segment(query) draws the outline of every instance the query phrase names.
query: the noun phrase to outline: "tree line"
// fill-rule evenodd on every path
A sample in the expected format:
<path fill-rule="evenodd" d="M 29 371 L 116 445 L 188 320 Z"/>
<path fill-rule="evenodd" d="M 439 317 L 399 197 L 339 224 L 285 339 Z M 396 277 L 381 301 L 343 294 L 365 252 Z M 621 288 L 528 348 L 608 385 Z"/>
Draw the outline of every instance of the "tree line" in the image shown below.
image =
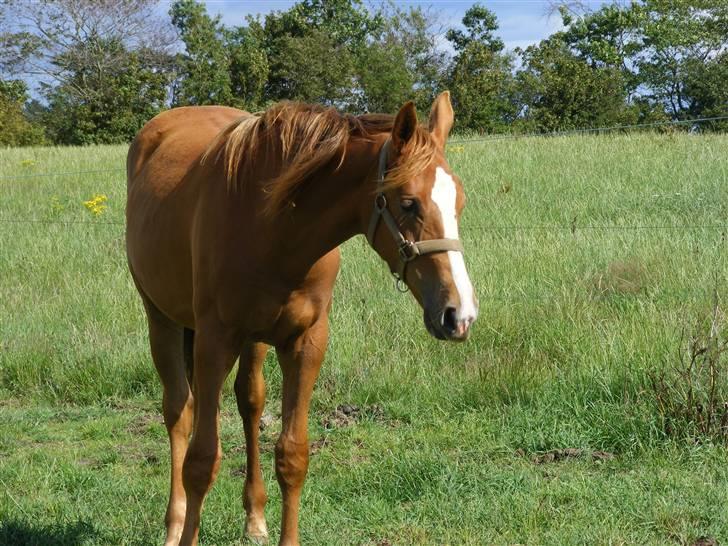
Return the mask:
<path fill-rule="evenodd" d="M 188 105 L 225 104 L 256 112 L 281 99 L 328 104 L 349 112 L 393 112 L 408 99 L 425 112 L 439 90 L 450 88 L 457 116 L 457 130 L 482 133 L 543 132 L 728 115 L 728 3 L 724 0 L 635 0 L 588 10 L 566 2 L 557 7 L 564 28 L 537 44 L 508 52 L 498 34 L 498 20 L 493 12 L 477 3 L 467 10 L 458 28 L 440 28 L 436 12 L 415 5 L 404 9 L 391 2 L 375 8 L 358 0 L 302 0 L 288 9 L 242 20 L 239 26 L 226 25 L 195 0 L 173 0 L 166 15 L 159 9 L 158 0 L 5 0 L 0 10 L 0 145 L 127 143 L 147 120 L 166 108 Z M 715 130 L 728 129 L 724 121 L 703 126 Z"/>

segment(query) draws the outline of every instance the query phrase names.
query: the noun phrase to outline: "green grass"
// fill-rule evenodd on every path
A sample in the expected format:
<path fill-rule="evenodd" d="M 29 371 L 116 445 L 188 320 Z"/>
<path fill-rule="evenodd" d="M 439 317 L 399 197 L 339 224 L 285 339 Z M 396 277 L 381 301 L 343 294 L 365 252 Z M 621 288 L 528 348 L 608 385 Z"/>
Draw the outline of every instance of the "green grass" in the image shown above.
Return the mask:
<path fill-rule="evenodd" d="M 384 267 L 361 239 L 346 243 L 332 314 L 330 345 L 311 408 L 311 440 L 327 440 L 313 456 L 303 499 L 301 527 L 304 544 L 596 544 L 691 544 L 703 534 L 728 542 L 728 462 L 724 446 L 665 435 L 647 376 L 675 362 L 681 329 L 710 316 L 714 286 L 725 302 L 728 258 L 725 226 L 728 222 L 728 137 L 675 134 L 504 140 L 453 147 L 448 157 L 465 184 L 468 202 L 462 226 L 467 262 L 480 299 L 480 317 L 468 344 L 445 345 L 428 338 L 412 296 L 397 294 Z M 168 478 L 168 447 L 159 412 L 161 393 L 148 353 L 143 311 L 126 269 L 123 245 L 125 147 L 13 149 L 0 153 L 0 544 L 154 544 L 162 541 Z M 242 544 L 242 431 L 228 384 L 223 399 L 223 467 L 205 508 L 201 537 L 204 545 Z M 263 433 L 264 473 L 270 497 L 266 515 L 275 541 L 279 527 L 280 496 L 271 468 L 277 423 Z M 328 430 L 321 422 L 341 403 L 382 406 L 383 416 Z M 532 455 L 562 447 L 609 451 L 615 457 L 603 462 L 581 457 L 536 465 Z M 278 412 L 281 379 L 272 353 L 266 363 L 269 413 Z M 108 196 L 108 210 L 96 219 L 81 204 L 97 192 Z M 114 168 L 116 172 L 14 179 L 8 176 Z M 693 226 L 680 229 L 653 229 L 673 225 Z"/>

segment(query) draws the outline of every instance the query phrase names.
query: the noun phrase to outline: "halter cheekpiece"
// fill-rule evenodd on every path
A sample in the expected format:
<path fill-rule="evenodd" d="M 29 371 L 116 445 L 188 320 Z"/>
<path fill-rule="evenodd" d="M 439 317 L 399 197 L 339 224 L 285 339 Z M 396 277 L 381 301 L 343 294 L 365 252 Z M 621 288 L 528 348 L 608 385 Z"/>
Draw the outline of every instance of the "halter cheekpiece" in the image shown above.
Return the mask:
<path fill-rule="evenodd" d="M 389 211 L 383 190 L 391 144 L 391 139 L 387 139 L 380 151 L 379 158 L 377 185 L 378 191 L 375 197 L 373 210 L 368 229 L 367 238 L 370 244 L 374 249 L 374 242 L 380 219 L 383 220 L 395 240 L 398 249 L 399 263 L 396 271 L 392 270 L 392 274 L 395 278 L 397 288 L 403 292 L 407 291 L 405 275 L 407 265 L 418 257 L 427 254 L 451 251 L 464 252 L 461 240 L 447 238 L 418 241 L 411 241 L 404 236 L 391 212 Z"/>

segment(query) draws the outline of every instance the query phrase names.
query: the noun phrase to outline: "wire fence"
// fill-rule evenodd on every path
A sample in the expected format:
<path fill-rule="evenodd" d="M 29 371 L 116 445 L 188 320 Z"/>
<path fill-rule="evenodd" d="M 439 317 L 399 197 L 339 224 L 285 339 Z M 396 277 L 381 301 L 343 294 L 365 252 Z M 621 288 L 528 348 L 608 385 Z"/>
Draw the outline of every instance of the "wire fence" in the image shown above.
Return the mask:
<path fill-rule="evenodd" d="M 503 304 L 554 303 L 585 301 L 623 296 L 630 296 L 642 302 L 652 303 L 682 301 L 702 301 L 715 295 L 717 290 L 629 289 L 624 293 L 610 289 L 602 289 L 593 283 L 583 282 L 575 286 L 553 286 L 553 290 L 546 292 L 531 292 L 515 287 L 508 293 L 481 293 L 481 301 L 496 302 Z M 728 223 L 640 224 L 642 225 L 580 223 L 577 217 L 568 222 L 548 224 L 524 224 L 480 225 L 467 223 L 462 227 L 466 237 L 472 237 L 472 233 L 533 232 L 561 232 L 575 235 L 580 231 L 621 231 L 625 232 L 656 231 L 668 232 L 695 230 L 721 231 L 724 240 L 728 231 Z M 453 139 L 448 144 L 456 145 L 513 139 L 563 136 L 658 128 L 666 126 L 695 125 L 712 122 L 728 121 L 728 115 L 596 128 L 587 128 L 545 133 L 496 134 L 475 138 Z M 0 225 L 44 225 L 88 228 L 113 226 L 120 227 L 125 225 L 125 221 L 95 219 L 91 220 L 24 218 L 9 218 L 0 216 Z M 73 171 L 47 172 L 0 176 L 0 181 L 95 175 L 126 172 L 124 168 L 110 168 Z M 533 281 L 542 283 L 543 279 Z"/>
<path fill-rule="evenodd" d="M 728 224 L 699 224 L 645 225 L 602 225 L 570 223 L 566 225 L 468 225 L 463 228 L 465 232 L 471 231 L 492 232 L 540 231 L 567 232 L 574 234 L 580 230 L 597 231 L 637 231 L 660 230 L 672 231 L 679 230 L 723 230 L 728 231 Z M 30 224 L 76 226 L 89 226 L 93 227 L 106 226 L 125 226 L 125 222 L 121 221 L 91 220 L 55 220 L 33 219 L 16 219 L 0 218 L 0 224 Z"/>
<path fill-rule="evenodd" d="M 15 175 L 1 176 L 0 180 L 11 180 L 35 178 L 56 177 L 60 177 L 75 176 L 91 174 L 108 173 L 114 172 L 115 173 L 124 172 L 127 170 L 123 168 L 116 168 L 114 169 L 102 169 L 78 171 L 52 172 L 36 173 L 21 175 Z"/>
<path fill-rule="evenodd" d="M 549 132 L 512 133 L 504 134 L 492 134 L 478 138 L 456 139 L 448 141 L 448 145 L 456 145 L 513 139 L 547 137 L 557 137 L 595 133 L 597 134 L 618 131 L 629 131 L 639 129 L 648 129 L 669 126 L 694 125 L 711 122 L 728 121 L 728 114 L 718 116 L 686 119 L 682 120 L 669 120 L 638 124 L 591 128 L 583 128 Z M 75 171 L 33 173 L 18 175 L 6 175 L 0 176 L 0 181 L 40 178 L 76 176 L 80 175 L 125 172 L 126 168 L 114 168 L 112 169 L 102 169 Z"/>
<path fill-rule="evenodd" d="M 459 139 L 448 141 L 449 144 L 460 144 L 486 142 L 492 141 L 525 138 L 546 137 L 556 137 L 596 133 L 598 134 L 619 131 L 631 131 L 637 129 L 646 129 L 669 126 L 692 125 L 711 122 L 724 121 L 728 121 L 728 115 L 721 115 L 719 116 L 687 119 L 683 120 L 669 120 L 647 123 L 591 128 L 573 129 L 569 130 L 535 133 L 533 132 L 520 134 L 516 133 L 500 134 L 494 134 L 482 137 L 469 139 Z"/>

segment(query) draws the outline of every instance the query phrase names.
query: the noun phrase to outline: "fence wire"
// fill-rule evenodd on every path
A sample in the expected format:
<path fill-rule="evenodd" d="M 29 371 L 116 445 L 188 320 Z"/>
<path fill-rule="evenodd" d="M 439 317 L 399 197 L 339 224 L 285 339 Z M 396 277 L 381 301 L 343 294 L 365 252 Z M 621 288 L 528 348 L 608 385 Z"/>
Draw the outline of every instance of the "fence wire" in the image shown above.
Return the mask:
<path fill-rule="evenodd" d="M 566 231 L 575 233 L 581 230 L 597 231 L 601 230 L 610 231 L 669 230 L 693 230 L 697 229 L 714 230 L 728 230 L 728 224 L 693 224 L 617 225 L 603 224 L 605 225 L 569 223 L 570 224 L 536 225 L 478 225 L 466 224 L 462 227 L 464 234 L 474 231 L 496 232 L 501 231 Z M 125 221 L 87 220 L 63 220 L 41 219 L 22 219 L 0 218 L 0 224 L 32 224 L 78 226 L 125 226 Z"/>
<path fill-rule="evenodd" d="M 681 301 L 686 302 L 702 301 L 715 296 L 715 290 L 671 290 L 647 289 L 626 293 L 613 290 L 602 290 L 584 284 L 579 291 L 573 291 L 574 285 L 568 286 L 571 290 L 558 293 L 558 287 L 555 291 L 530 293 L 516 287 L 509 293 L 480 294 L 481 303 L 490 302 L 515 305 L 524 304 L 555 304 L 580 301 L 585 303 L 603 300 L 633 301 L 637 304 Z M 479 225 L 466 223 L 463 227 L 464 235 L 470 239 L 474 232 L 563 232 L 575 234 L 580 231 L 620 231 L 631 232 L 644 231 L 709 230 L 728 231 L 728 224 L 715 223 L 707 224 L 659 224 L 637 225 L 601 224 L 580 224 L 574 220 L 568 223 L 560 224 Z M 608 127 L 578 129 L 545 133 L 496 134 L 475 138 L 450 140 L 449 144 L 456 145 L 522 138 L 551 137 L 641 129 L 649 129 L 664 126 L 689 125 L 728 120 L 728 115 Z M 89 228 L 105 226 L 125 226 L 125 222 L 117 220 L 77 220 L 0 218 L 0 225 L 43 225 Z M 0 176 L 0 181 L 76 176 L 125 172 L 124 168 L 50 172 Z"/>
<path fill-rule="evenodd" d="M 584 134 L 654 128 L 664 126 L 686 125 L 722 121 L 728 121 L 728 114 L 716 116 L 678 120 L 670 120 L 638 124 L 591 128 L 585 128 L 548 132 L 533 132 L 520 134 L 516 133 L 502 134 L 492 134 L 487 136 L 469 139 L 456 139 L 448 141 L 448 145 L 455 145 L 513 139 L 541 137 L 555 137 Z M 125 172 L 126 168 L 116 168 L 112 169 L 105 169 L 78 171 L 48 172 L 19 175 L 8 175 L 0 176 L 0 181 L 9 180 L 51 177 L 60 177 L 117 172 Z"/>
<path fill-rule="evenodd" d="M 654 128 L 664 126 L 686 125 L 728 120 L 728 115 L 722 115 L 718 116 L 680 120 L 674 120 L 637 124 L 592 128 L 585 128 L 559 131 L 535 133 L 533 132 L 520 134 L 516 133 L 502 134 L 492 134 L 487 136 L 470 139 L 450 140 L 447 144 L 460 144 L 486 142 L 492 141 L 525 138 L 544 137 L 556 137 L 594 133 Z"/>

